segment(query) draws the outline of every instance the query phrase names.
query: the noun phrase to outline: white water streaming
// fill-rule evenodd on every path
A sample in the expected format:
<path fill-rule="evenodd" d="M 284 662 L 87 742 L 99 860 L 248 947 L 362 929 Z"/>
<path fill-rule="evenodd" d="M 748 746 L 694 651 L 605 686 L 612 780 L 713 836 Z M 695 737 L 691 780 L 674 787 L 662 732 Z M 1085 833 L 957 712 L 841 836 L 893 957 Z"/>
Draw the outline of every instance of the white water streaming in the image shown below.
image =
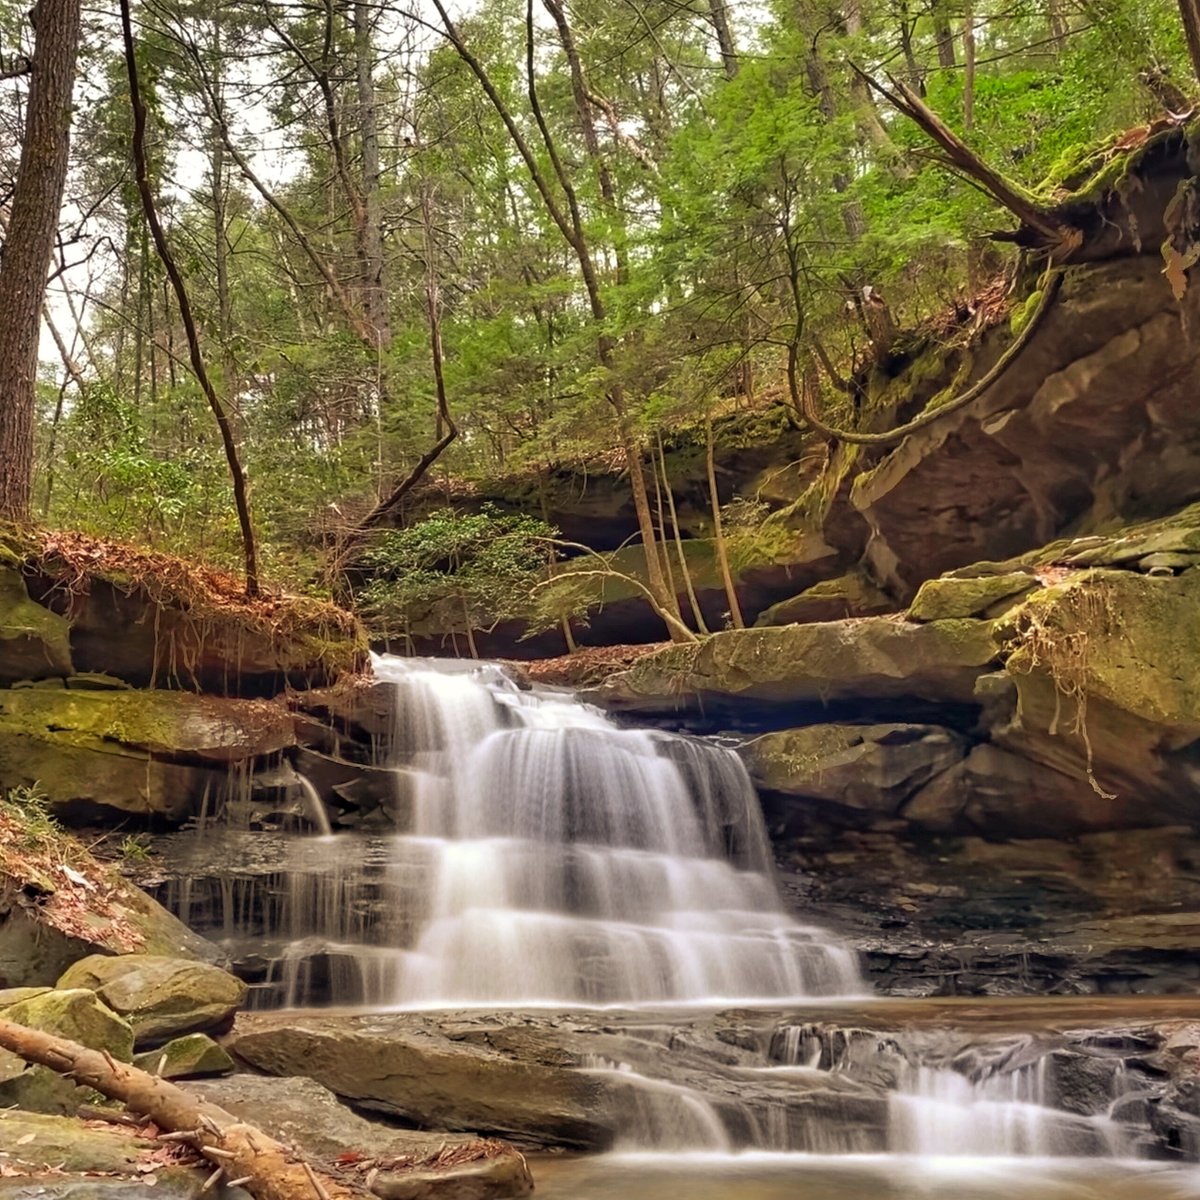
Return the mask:
<path fill-rule="evenodd" d="M 821 930 L 799 924 L 783 911 L 773 883 L 768 845 L 753 787 L 735 753 L 689 739 L 618 728 L 597 710 L 558 693 L 521 689 L 499 668 L 450 669 L 439 662 L 380 657 L 374 671 L 397 688 L 396 722 L 386 761 L 406 770 L 399 784 L 411 801 L 412 829 L 394 839 L 394 884 L 420 878 L 413 945 L 402 952 L 394 1002 L 401 1007 L 532 1004 L 587 1005 L 739 1002 L 850 994 L 863 990 L 853 955 Z"/>
<path fill-rule="evenodd" d="M 923 1066 L 912 1068 L 901 1078 L 899 1090 L 889 1098 L 889 1145 L 893 1151 L 916 1155 L 1010 1157 L 1121 1157 L 1130 1151 L 1131 1138 L 1106 1115 L 1080 1116 L 1050 1107 L 1044 1059 L 1027 1067 L 975 1081 L 949 1068 Z"/>

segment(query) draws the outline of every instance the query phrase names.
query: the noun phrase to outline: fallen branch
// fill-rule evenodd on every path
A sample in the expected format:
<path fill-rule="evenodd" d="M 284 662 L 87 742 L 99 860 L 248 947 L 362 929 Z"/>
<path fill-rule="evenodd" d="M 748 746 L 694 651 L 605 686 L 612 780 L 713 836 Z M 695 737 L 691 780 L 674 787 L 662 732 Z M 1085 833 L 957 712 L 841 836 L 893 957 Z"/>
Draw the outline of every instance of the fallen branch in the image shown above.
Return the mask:
<path fill-rule="evenodd" d="M 238 1180 L 258 1200 L 360 1200 L 369 1193 L 305 1162 L 291 1149 L 215 1105 L 206 1102 L 170 1082 L 64 1038 L 0 1019 L 0 1046 L 28 1062 L 39 1064 L 124 1104 L 130 1110 L 150 1118 L 160 1128 L 168 1131 L 163 1140 L 188 1144 L 213 1164 L 212 1179 Z"/>
<path fill-rule="evenodd" d="M 889 445 L 930 424 L 965 407 L 996 383 L 1028 345 L 1051 307 L 1062 283 L 1062 270 L 1051 272 L 1045 284 L 1037 307 L 1018 336 L 986 374 L 963 393 L 946 403 L 925 411 L 903 425 L 885 432 L 871 433 L 843 430 L 826 424 L 815 410 L 813 398 L 806 389 L 801 389 L 797 376 L 797 347 L 794 341 L 789 348 L 787 375 L 792 400 L 812 427 L 826 436 L 848 443 L 866 445 Z"/>

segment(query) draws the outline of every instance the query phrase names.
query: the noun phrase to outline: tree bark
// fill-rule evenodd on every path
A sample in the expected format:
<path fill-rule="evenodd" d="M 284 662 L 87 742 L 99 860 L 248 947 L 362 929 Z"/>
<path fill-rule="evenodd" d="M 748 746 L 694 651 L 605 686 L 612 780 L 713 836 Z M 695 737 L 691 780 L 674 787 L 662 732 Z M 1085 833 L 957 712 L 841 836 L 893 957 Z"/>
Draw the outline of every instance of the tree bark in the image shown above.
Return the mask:
<path fill-rule="evenodd" d="M 151 1118 L 162 1130 L 189 1135 L 184 1140 L 211 1162 L 228 1180 L 239 1179 L 258 1200 L 355 1200 L 368 1194 L 308 1164 L 287 1147 L 215 1105 L 203 1101 L 170 1082 L 64 1038 L 0 1019 L 0 1046 L 28 1062 L 43 1065 L 126 1105 L 131 1110 Z"/>
<path fill-rule="evenodd" d="M 953 69 L 957 65 L 955 53 L 953 33 L 947 6 L 948 0 L 932 0 L 932 17 L 939 64 L 942 69 Z"/>
<path fill-rule="evenodd" d="M 739 67 L 738 55 L 729 20 L 728 4 L 724 0 L 709 0 L 710 18 L 716 34 L 724 71 L 728 80 L 736 77 Z"/>
<path fill-rule="evenodd" d="M 963 129 L 969 133 L 974 127 L 975 77 L 976 73 L 976 51 L 975 18 L 972 6 L 968 1 L 963 20 L 962 36 L 964 56 L 963 102 Z"/>
<path fill-rule="evenodd" d="M 0 453 L 0 518 L 22 522 L 29 520 L 32 485 L 35 389 L 41 316 L 69 160 L 71 105 L 81 24 L 81 0 L 38 0 L 32 14 L 36 32 L 24 133 L 0 271 Z"/>
<path fill-rule="evenodd" d="M 1200 0 L 1179 0 L 1180 12 L 1184 27 L 1189 54 L 1195 77 L 1200 81 Z"/>

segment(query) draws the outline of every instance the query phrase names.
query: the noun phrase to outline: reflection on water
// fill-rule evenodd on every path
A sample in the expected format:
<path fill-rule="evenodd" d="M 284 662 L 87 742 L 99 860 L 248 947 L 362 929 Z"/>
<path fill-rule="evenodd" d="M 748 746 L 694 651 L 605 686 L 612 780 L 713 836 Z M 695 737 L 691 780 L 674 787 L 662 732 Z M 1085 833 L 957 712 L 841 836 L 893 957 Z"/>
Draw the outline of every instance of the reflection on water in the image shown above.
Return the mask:
<path fill-rule="evenodd" d="M 572 1159 L 546 1159 L 531 1162 L 540 1200 L 887 1200 L 1043 1200 L 1196 1200 L 1200 1195 L 1200 1170 L 1126 1161 L 1073 1161 L 942 1158 L 907 1158 L 892 1156 L 822 1156 L 754 1154 L 739 1156 L 673 1155 L 614 1155 Z"/>

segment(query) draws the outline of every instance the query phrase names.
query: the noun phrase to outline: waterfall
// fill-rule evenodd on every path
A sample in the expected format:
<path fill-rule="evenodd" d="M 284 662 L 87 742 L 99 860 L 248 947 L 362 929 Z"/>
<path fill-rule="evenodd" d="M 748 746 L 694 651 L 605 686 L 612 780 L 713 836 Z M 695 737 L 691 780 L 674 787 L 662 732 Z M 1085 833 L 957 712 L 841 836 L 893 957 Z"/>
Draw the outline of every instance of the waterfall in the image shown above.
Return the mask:
<path fill-rule="evenodd" d="M 854 956 L 822 931 L 798 923 L 784 912 L 773 882 L 769 848 L 755 792 L 738 757 L 727 749 L 680 737 L 618 728 L 600 712 L 562 693 L 520 689 L 500 668 L 379 657 L 374 670 L 396 688 L 395 729 L 380 753 L 396 769 L 412 825 L 393 840 L 393 887 L 420 878 L 421 888 L 406 890 L 414 932 L 412 944 L 400 950 L 394 1004 L 403 1007 L 534 1004 L 591 1005 L 772 1001 L 862 992 Z"/>

